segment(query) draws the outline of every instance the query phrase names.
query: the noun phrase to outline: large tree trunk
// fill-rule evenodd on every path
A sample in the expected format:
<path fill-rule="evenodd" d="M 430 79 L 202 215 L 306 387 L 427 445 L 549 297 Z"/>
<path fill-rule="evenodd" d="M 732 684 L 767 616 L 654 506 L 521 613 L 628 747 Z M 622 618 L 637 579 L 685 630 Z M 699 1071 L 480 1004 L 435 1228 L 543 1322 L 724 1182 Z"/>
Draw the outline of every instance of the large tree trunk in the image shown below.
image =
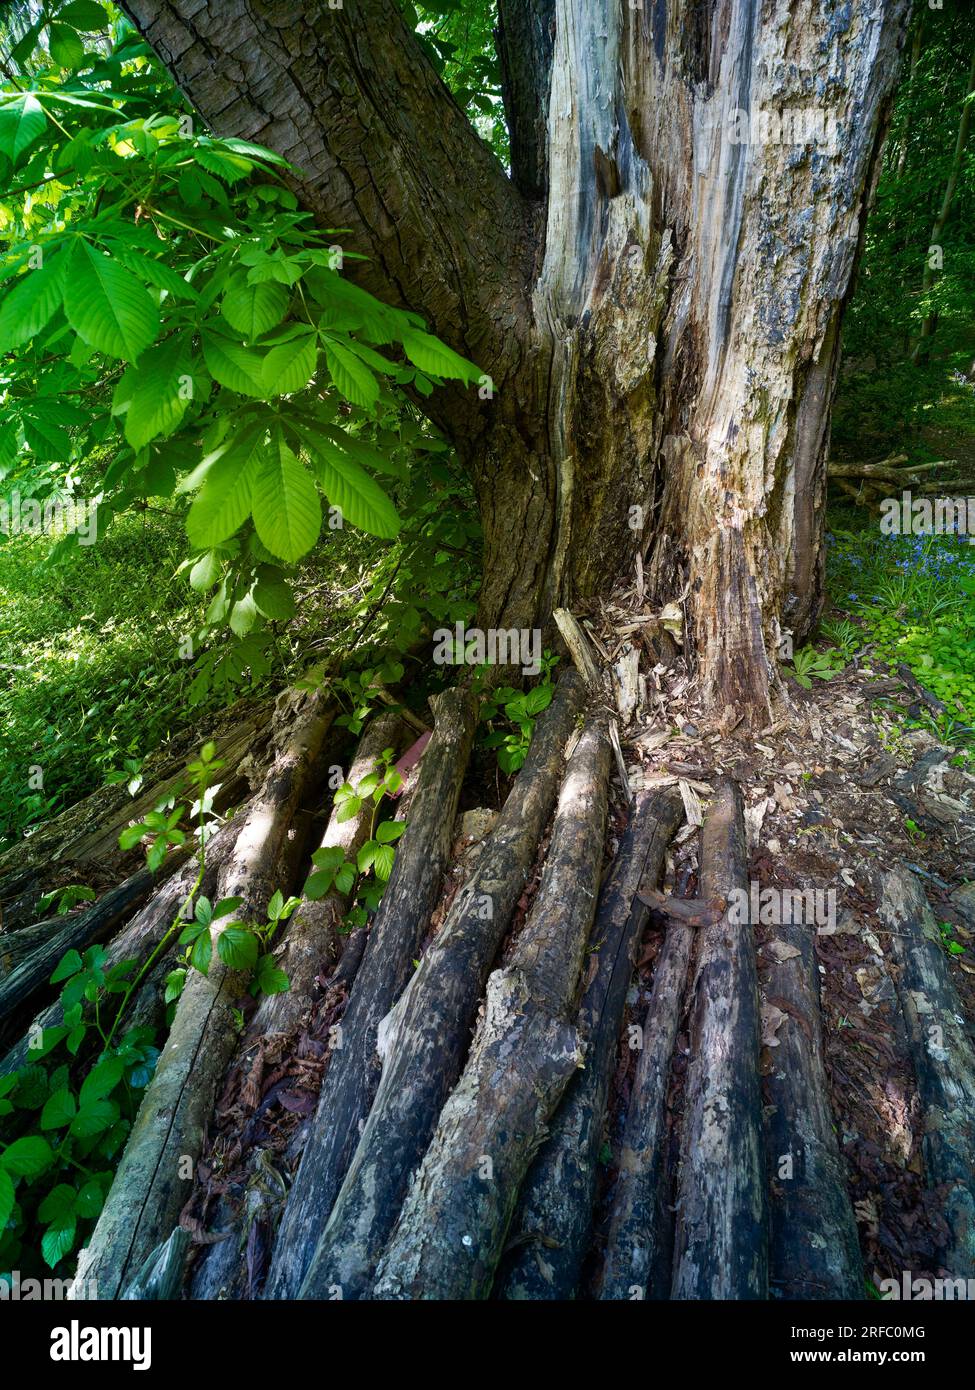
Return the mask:
<path fill-rule="evenodd" d="M 429 407 L 471 468 L 484 522 L 485 568 L 481 625 L 545 625 L 554 605 L 599 593 L 642 551 L 649 558 L 653 597 L 665 601 L 688 591 L 688 644 L 706 696 L 719 712 L 730 704 L 756 724 L 766 719 L 771 665 L 785 629 L 801 638 L 819 617 L 828 414 L 838 361 L 838 326 L 860 242 L 909 8 L 908 0 L 865 0 L 840 12 L 815 0 L 683 0 L 644 6 L 585 0 L 502 0 L 500 45 L 514 154 L 509 181 L 434 72 L 392 0 L 346 0 L 340 9 L 222 0 L 130 0 L 126 7 L 215 131 L 262 141 L 295 162 L 298 193 L 326 226 L 347 228 L 350 248 L 370 254 L 353 273 L 377 294 L 424 313 L 433 331 L 480 363 L 489 379 L 480 392 L 438 391 Z M 789 116 L 787 139 L 758 125 Z"/>

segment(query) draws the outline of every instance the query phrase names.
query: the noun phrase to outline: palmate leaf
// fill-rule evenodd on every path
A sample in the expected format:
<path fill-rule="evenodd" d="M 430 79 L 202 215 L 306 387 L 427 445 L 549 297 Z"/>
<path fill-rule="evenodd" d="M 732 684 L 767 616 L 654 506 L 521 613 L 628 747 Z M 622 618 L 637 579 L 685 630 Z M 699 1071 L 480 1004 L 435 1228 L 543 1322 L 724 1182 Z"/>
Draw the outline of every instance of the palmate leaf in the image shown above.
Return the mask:
<path fill-rule="evenodd" d="M 336 387 L 343 396 L 352 403 L 368 410 L 375 404 L 380 394 L 379 387 L 371 370 L 352 352 L 335 338 L 324 336 L 323 343 L 329 372 Z"/>
<path fill-rule="evenodd" d="M 384 539 L 392 539 L 399 533 L 400 521 L 393 503 L 378 483 L 345 453 L 325 437 L 316 435 L 312 430 L 296 426 L 297 431 L 310 454 L 320 483 L 330 503 L 339 508 L 344 519 L 368 533 Z"/>
<path fill-rule="evenodd" d="M 125 435 L 134 449 L 139 450 L 155 438 L 171 434 L 181 421 L 190 402 L 185 388 L 189 362 L 185 341 L 175 335 L 140 355 L 138 365 L 126 372 L 115 397 L 128 395 L 128 408 L 125 415 Z"/>
<path fill-rule="evenodd" d="M 258 536 L 270 553 L 291 564 L 312 549 L 318 538 L 321 526 L 321 508 L 318 492 L 308 471 L 281 437 L 273 441 L 256 470 L 252 490 L 253 517 Z"/>
<path fill-rule="evenodd" d="M 243 432 L 230 444 L 213 456 L 202 487 L 187 516 L 186 527 L 189 538 L 195 547 L 208 550 L 231 537 L 251 512 L 253 483 L 264 451 L 263 428 L 254 426 Z"/>
<path fill-rule="evenodd" d="M 263 356 L 260 352 L 213 333 L 203 335 L 203 351 L 207 368 L 218 383 L 237 393 L 263 399 L 267 397 L 263 376 Z"/>
<path fill-rule="evenodd" d="M 113 357 L 132 362 L 153 342 L 160 328 L 159 313 L 150 295 L 134 276 L 117 262 L 84 242 L 78 242 L 72 250 L 65 283 L 65 311 L 69 322 L 81 338 L 92 347 Z"/>
<path fill-rule="evenodd" d="M 458 354 L 434 336 L 414 329 L 409 329 L 403 332 L 402 340 L 404 349 L 409 360 L 422 371 L 439 377 L 459 379 L 469 383 L 480 376 L 480 370 L 472 363 Z"/>
<path fill-rule="evenodd" d="M 19 346 L 33 338 L 49 321 L 62 302 L 64 290 L 64 273 L 68 258 L 64 255 L 53 255 L 35 270 L 30 270 L 15 279 L 0 305 L 0 352 Z"/>
<path fill-rule="evenodd" d="M 41 104 L 33 94 L 28 92 L 0 105 L 0 151 L 16 166 L 25 152 L 43 133 L 47 124 L 47 118 Z"/>

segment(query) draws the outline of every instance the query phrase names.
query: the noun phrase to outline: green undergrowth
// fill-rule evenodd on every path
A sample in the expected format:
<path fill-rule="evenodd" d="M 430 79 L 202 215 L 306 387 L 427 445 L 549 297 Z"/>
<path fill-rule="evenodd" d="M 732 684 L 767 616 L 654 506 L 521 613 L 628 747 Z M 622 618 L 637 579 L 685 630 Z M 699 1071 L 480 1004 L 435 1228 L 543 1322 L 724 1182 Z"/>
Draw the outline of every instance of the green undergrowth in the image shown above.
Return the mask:
<path fill-rule="evenodd" d="M 940 737 L 967 737 L 967 726 L 975 720 L 975 549 L 965 536 L 883 536 L 876 518 L 868 518 L 866 513 L 844 511 L 833 516 L 827 543 L 827 581 L 834 620 L 824 625 L 824 636 L 843 631 L 849 644 L 866 650 L 869 657 L 894 665 L 903 664 L 946 706 L 947 714 L 929 718 Z"/>

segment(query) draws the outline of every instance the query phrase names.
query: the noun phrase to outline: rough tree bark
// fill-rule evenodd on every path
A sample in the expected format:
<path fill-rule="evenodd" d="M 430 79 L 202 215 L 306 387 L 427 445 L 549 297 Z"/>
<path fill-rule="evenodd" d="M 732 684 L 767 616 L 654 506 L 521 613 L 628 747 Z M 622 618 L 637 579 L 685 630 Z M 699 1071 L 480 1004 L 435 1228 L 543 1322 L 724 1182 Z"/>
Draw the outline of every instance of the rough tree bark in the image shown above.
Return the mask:
<path fill-rule="evenodd" d="M 905 32 L 909 0 L 867 0 L 839 11 L 812 0 L 684 0 L 635 7 L 582 0 L 505 0 L 500 13 L 503 86 L 515 146 L 510 181 L 432 69 L 393 0 L 349 0 L 340 8 L 235 0 L 129 0 L 127 8 L 199 111 L 217 132 L 260 140 L 294 161 L 298 194 L 326 225 L 347 227 L 350 246 L 372 258 L 354 273 L 370 290 L 425 314 L 432 329 L 484 367 L 491 390 L 437 392 L 430 408 L 471 468 L 485 525 L 482 625 L 544 625 L 554 605 L 604 590 L 640 548 L 648 554 L 652 596 L 672 599 L 689 584 L 689 641 L 707 698 L 760 724 L 767 717 L 770 668 L 784 629 L 803 637 L 819 616 L 828 413 L 838 364 L 840 318 L 860 242 Z"/>

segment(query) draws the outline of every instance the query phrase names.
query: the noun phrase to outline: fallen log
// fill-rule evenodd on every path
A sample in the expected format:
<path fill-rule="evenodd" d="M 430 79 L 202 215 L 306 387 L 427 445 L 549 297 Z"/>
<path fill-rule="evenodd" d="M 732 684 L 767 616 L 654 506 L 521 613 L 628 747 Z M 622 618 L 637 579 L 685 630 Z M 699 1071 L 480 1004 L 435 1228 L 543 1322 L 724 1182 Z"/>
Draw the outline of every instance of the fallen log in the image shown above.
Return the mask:
<path fill-rule="evenodd" d="M 508 1251 L 495 1285 L 496 1292 L 505 1299 L 558 1300 L 574 1297 L 592 1232 L 593 1209 L 608 1094 L 636 953 L 650 910 L 635 897 L 640 888 L 657 886 L 667 847 L 683 816 L 683 799 L 674 787 L 659 792 L 638 793 L 626 833 L 601 894 L 592 935 L 594 972 L 583 994 L 578 1021 L 586 1041 L 584 1069 L 572 1079 L 552 1122 L 550 1134 L 528 1172 L 509 1234 Z"/>
<path fill-rule="evenodd" d="M 927 1184 L 943 1193 L 938 1203 L 948 1232 L 937 1254 L 943 1268 L 956 1278 L 975 1278 L 975 1053 L 936 922 L 920 883 L 906 868 L 899 867 L 883 875 L 879 916 L 891 932 L 890 943 L 896 965 L 896 988 L 905 1024 L 923 1112 L 923 1152 Z"/>
<path fill-rule="evenodd" d="M 315 1298 L 338 1286 L 345 1300 L 368 1296 L 376 1264 L 398 1214 L 410 1175 L 427 1147 L 445 1098 L 458 1078 L 470 1038 L 470 1031 L 494 956 L 512 918 L 555 800 L 564 768 L 564 751 L 583 703 L 583 683 L 572 670 L 561 678 L 550 706 L 538 720 L 526 761 L 518 775 L 493 830 L 484 843 L 473 874 L 457 895 L 446 920 L 406 988 L 378 1031 L 376 1047 L 382 1070 L 372 1109 L 300 1291 L 302 1297 Z M 368 948 L 356 989 L 369 965 Z"/>
<path fill-rule="evenodd" d="M 159 887 L 147 903 L 111 941 L 107 948 L 106 968 L 110 968 L 125 960 L 135 960 L 139 969 L 169 929 L 197 878 L 198 866 L 194 860 Z M 26 1033 L 0 1060 L 0 1077 L 29 1064 L 32 1039 L 40 1039 L 43 1030 L 63 1025 L 63 1011 L 58 999 L 37 1015 Z M 213 836 L 206 849 L 206 870 L 200 891 L 211 896 L 216 882 L 217 872 L 231 850 L 240 827 L 240 822 L 232 820 Z M 147 979 L 140 992 L 148 985 Z"/>
<path fill-rule="evenodd" d="M 836 1134 L 824 1061 L 815 924 L 794 923 L 775 927 L 774 938 L 763 947 L 763 959 L 770 961 L 762 994 L 787 1016 L 775 1034 L 778 1046 L 767 1048 L 765 1122 L 770 1201 L 769 1280 L 771 1297 L 786 1300 L 858 1299 L 864 1296 L 864 1276 L 856 1225 L 847 1189 L 844 1165 Z"/>
<path fill-rule="evenodd" d="M 124 826 L 137 821 L 168 797 L 179 794 L 185 784 L 185 762 L 206 739 L 187 733 L 165 757 L 146 766 L 153 769 L 153 781 L 133 797 L 124 784 L 102 787 L 0 855 L 0 902 L 6 905 L 13 894 L 25 892 L 31 883 L 40 884 L 42 867 L 46 879 L 53 870 L 69 866 L 95 866 L 104 873 L 105 865 L 121 858 L 117 839 Z M 266 734 L 271 712 L 268 705 L 245 711 L 226 732 L 215 731 L 209 741 L 215 742 L 216 756 L 224 762 L 222 782 L 213 801 L 213 810 L 221 812 L 238 800 L 246 784 L 240 768 Z"/>
<path fill-rule="evenodd" d="M 449 856 L 453 824 L 476 724 L 476 703 L 469 691 L 454 688 L 436 698 L 435 730 L 423 756 L 419 783 L 413 799 L 409 827 L 401 841 L 389 883 L 369 933 L 365 952 L 323 1083 L 316 1114 L 280 1225 L 264 1296 L 274 1298 L 295 1298 L 311 1261 L 317 1241 L 340 1188 L 375 1093 L 379 1075 L 375 1055 L 377 1027 L 405 987 L 429 923 Z"/>
<path fill-rule="evenodd" d="M 642 1043 L 627 1111 L 606 1247 L 597 1292 L 600 1300 L 631 1300 L 668 1297 L 673 1222 L 663 1192 L 664 1149 L 667 1133 L 667 1089 L 695 936 L 693 926 L 676 918 L 669 926 L 655 967 L 651 995 L 642 1032 Z M 640 894 L 645 903 L 649 895 Z"/>
<path fill-rule="evenodd" d="M 194 1170 L 217 1091 L 236 1042 L 235 1002 L 244 990 L 245 976 L 225 966 L 214 948 L 208 975 L 190 971 L 169 1035 L 135 1121 L 115 1179 L 88 1246 L 79 1260 L 76 1282 L 97 1281 L 100 1298 L 115 1298 L 173 1228 L 190 1190 Z M 277 737 L 279 748 L 260 790 L 249 805 L 231 853 L 219 876 L 219 897 L 241 897 L 240 919 L 262 917 L 272 890 L 272 878 L 288 828 L 313 771 L 334 711 L 318 692 L 307 699 L 291 726 Z M 215 948 L 222 926 L 218 923 L 210 930 Z"/>
<path fill-rule="evenodd" d="M 605 830 L 611 748 L 604 718 L 588 724 L 569 760 L 538 895 L 507 964 L 488 979 L 486 1013 L 460 1081 L 449 1098 L 376 1274 L 375 1299 L 487 1299 L 523 1177 L 544 1136 L 547 1123 L 573 1073 L 582 1064 L 582 1048 L 572 1009 L 595 909 Z"/>
<path fill-rule="evenodd" d="M 185 856 L 174 853 L 154 875 L 148 868 L 139 869 L 85 910 L 65 920 L 35 945 L 35 949 L 17 964 L 0 982 L 0 1025 L 12 1019 L 48 981 L 59 961 L 71 949 L 81 952 L 105 939 L 124 918 L 179 866 Z"/>
<path fill-rule="evenodd" d="M 275 1034 L 292 1032 L 308 1009 L 317 976 L 327 974 L 338 960 L 341 921 L 349 906 L 349 896 L 333 889 L 323 899 L 303 902 L 288 922 L 276 954 L 277 964 L 289 974 L 290 990 L 263 997 L 251 1023 L 241 1052 L 244 1057 L 252 1052 L 259 1039 Z M 391 747 L 397 752 L 406 742 L 406 728 L 397 715 L 389 712 L 371 721 L 363 734 L 346 780 L 356 787 L 375 767 L 382 752 Z M 334 807 L 318 848 L 341 848 L 348 862 L 354 862 L 359 849 L 369 837 L 373 805 L 369 799 L 357 815 L 341 822 Z"/>
<path fill-rule="evenodd" d="M 687 1078 L 678 1189 L 672 1297 L 683 1299 L 764 1299 L 768 1297 L 768 1230 L 761 1091 L 759 1077 L 760 1020 L 752 924 L 738 924 L 733 905 L 720 923 L 700 929 L 691 1019 L 691 1055 Z M 746 841 L 742 797 L 738 785 L 727 778 L 719 783 L 702 830 L 700 897 L 735 902 L 734 890 L 748 894 Z"/>

